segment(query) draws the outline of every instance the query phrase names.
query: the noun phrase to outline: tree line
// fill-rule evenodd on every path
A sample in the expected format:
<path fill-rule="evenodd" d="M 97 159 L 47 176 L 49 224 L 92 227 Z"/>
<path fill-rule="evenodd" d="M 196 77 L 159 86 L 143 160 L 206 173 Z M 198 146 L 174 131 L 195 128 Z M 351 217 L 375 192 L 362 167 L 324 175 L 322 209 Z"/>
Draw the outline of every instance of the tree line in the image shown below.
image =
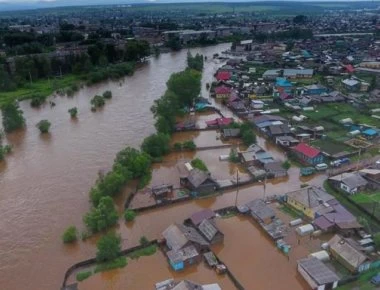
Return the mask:
<path fill-rule="evenodd" d="M 132 63 L 140 60 L 150 54 L 150 45 L 145 41 L 132 40 L 127 42 L 123 48 L 119 48 L 112 44 L 105 44 L 101 42 L 88 46 L 86 50 L 79 54 L 71 54 L 64 56 L 60 56 L 54 53 L 47 53 L 15 57 L 12 65 L 12 60 L 9 60 L 13 68 L 8 70 L 4 59 L 0 64 L 0 91 L 11 91 L 40 79 L 45 79 L 49 77 L 60 77 L 64 74 L 71 73 L 84 76 L 91 83 L 103 80 L 107 78 L 115 78 L 133 72 L 133 67 Z M 129 62 L 130 64 L 120 62 Z"/>

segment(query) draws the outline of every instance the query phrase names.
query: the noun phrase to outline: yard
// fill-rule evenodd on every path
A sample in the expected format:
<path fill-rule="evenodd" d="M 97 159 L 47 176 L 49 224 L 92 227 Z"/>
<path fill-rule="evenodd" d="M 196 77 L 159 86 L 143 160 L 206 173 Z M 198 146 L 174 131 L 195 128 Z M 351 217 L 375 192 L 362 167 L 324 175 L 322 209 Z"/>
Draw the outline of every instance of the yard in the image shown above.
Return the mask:
<path fill-rule="evenodd" d="M 290 289 L 294 290 L 301 289 L 309 289 L 306 283 L 298 274 L 296 268 L 296 261 L 303 256 L 307 255 L 307 250 L 301 246 L 293 246 L 302 250 L 291 251 L 289 259 L 277 249 L 275 245 L 258 226 L 250 218 L 236 216 L 226 219 L 217 219 L 218 226 L 225 236 L 224 246 L 214 246 L 214 251 L 232 272 L 245 289 L 252 289 L 252 284 L 257 289 L 268 289 L 285 290 Z M 273 271 L 275 266 L 275 272 Z"/>
<path fill-rule="evenodd" d="M 115 290 L 128 289 L 153 289 L 156 282 L 160 282 L 172 278 L 178 281 L 185 279 L 203 284 L 218 283 L 222 289 L 235 289 L 232 283 L 226 275 L 222 276 L 218 275 L 212 270 L 206 267 L 203 262 L 200 264 L 190 267 L 184 271 L 180 272 L 175 272 L 171 270 L 166 258 L 161 251 L 157 251 L 155 255 L 140 258 L 138 259 L 128 259 L 128 264 L 125 268 L 110 271 L 94 275 L 79 284 L 78 289 L 82 290 L 91 289 L 111 289 Z"/>
<path fill-rule="evenodd" d="M 379 269 L 375 269 L 369 271 L 362 274 L 357 281 L 347 284 L 337 288 L 337 290 L 345 290 L 354 289 L 367 290 L 371 290 L 378 289 L 378 287 L 377 287 L 370 282 L 370 281 L 374 275 L 375 276 L 380 271 Z"/>

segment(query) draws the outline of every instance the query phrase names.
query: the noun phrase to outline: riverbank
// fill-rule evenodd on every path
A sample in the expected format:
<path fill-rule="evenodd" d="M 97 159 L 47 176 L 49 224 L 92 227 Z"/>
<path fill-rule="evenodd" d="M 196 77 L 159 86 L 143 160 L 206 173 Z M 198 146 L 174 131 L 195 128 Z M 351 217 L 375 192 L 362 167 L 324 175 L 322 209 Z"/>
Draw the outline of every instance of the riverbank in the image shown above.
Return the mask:
<path fill-rule="evenodd" d="M 135 70 L 135 64 L 126 62 L 127 63 L 115 64 L 111 64 L 106 67 L 98 67 L 89 74 L 67 74 L 60 77 L 53 77 L 51 78 L 38 80 L 31 83 L 28 83 L 21 87 L 13 91 L 3 92 L 0 93 L 0 107 L 5 104 L 10 102 L 30 99 L 35 96 L 45 98 L 53 94 L 73 95 L 82 85 L 91 85 L 111 79 L 115 80 L 124 76 L 133 74 Z M 128 66 L 129 68 L 122 71 L 120 70 L 121 66 Z M 118 73 L 114 74 L 117 69 Z"/>

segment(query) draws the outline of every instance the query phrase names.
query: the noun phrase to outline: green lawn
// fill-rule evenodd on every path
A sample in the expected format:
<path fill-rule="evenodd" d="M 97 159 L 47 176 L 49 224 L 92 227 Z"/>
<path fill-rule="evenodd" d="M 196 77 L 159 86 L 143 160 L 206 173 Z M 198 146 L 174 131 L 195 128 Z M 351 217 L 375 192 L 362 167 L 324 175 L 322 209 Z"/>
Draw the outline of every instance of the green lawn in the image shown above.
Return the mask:
<path fill-rule="evenodd" d="M 58 79 L 49 79 L 41 80 L 25 85 L 25 87 L 17 89 L 18 90 L 8 92 L 4 92 L 0 93 L 0 106 L 8 102 L 16 100 L 21 100 L 30 98 L 32 95 L 36 95 L 47 96 L 51 95 L 54 91 L 68 87 L 74 84 L 78 84 L 80 81 L 80 77 L 76 75 L 68 75 Z"/>
<path fill-rule="evenodd" d="M 368 290 L 377 289 L 370 281 L 374 275 L 375 276 L 379 271 L 380 273 L 380 269 L 372 269 L 374 270 L 370 270 L 362 274 L 357 281 L 347 284 L 337 288 L 337 290 L 346 290 L 353 289 Z"/>
<path fill-rule="evenodd" d="M 353 201 L 360 204 L 361 203 L 367 203 L 376 202 L 380 202 L 380 192 L 378 192 L 376 193 L 369 194 L 363 193 L 359 193 L 355 194 L 350 197 Z"/>

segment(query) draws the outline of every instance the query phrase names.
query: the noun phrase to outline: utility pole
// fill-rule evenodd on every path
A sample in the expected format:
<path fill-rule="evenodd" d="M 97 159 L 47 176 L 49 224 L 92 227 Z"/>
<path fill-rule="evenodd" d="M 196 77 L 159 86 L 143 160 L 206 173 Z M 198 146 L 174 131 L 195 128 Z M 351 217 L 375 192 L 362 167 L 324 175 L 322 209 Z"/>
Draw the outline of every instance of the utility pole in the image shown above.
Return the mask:
<path fill-rule="evenodd" d="M 266 186 L 267 176 L 265 173 L 265 176 L 263 186 L 263 199 L 265 202 L 266 196 Z"/>

